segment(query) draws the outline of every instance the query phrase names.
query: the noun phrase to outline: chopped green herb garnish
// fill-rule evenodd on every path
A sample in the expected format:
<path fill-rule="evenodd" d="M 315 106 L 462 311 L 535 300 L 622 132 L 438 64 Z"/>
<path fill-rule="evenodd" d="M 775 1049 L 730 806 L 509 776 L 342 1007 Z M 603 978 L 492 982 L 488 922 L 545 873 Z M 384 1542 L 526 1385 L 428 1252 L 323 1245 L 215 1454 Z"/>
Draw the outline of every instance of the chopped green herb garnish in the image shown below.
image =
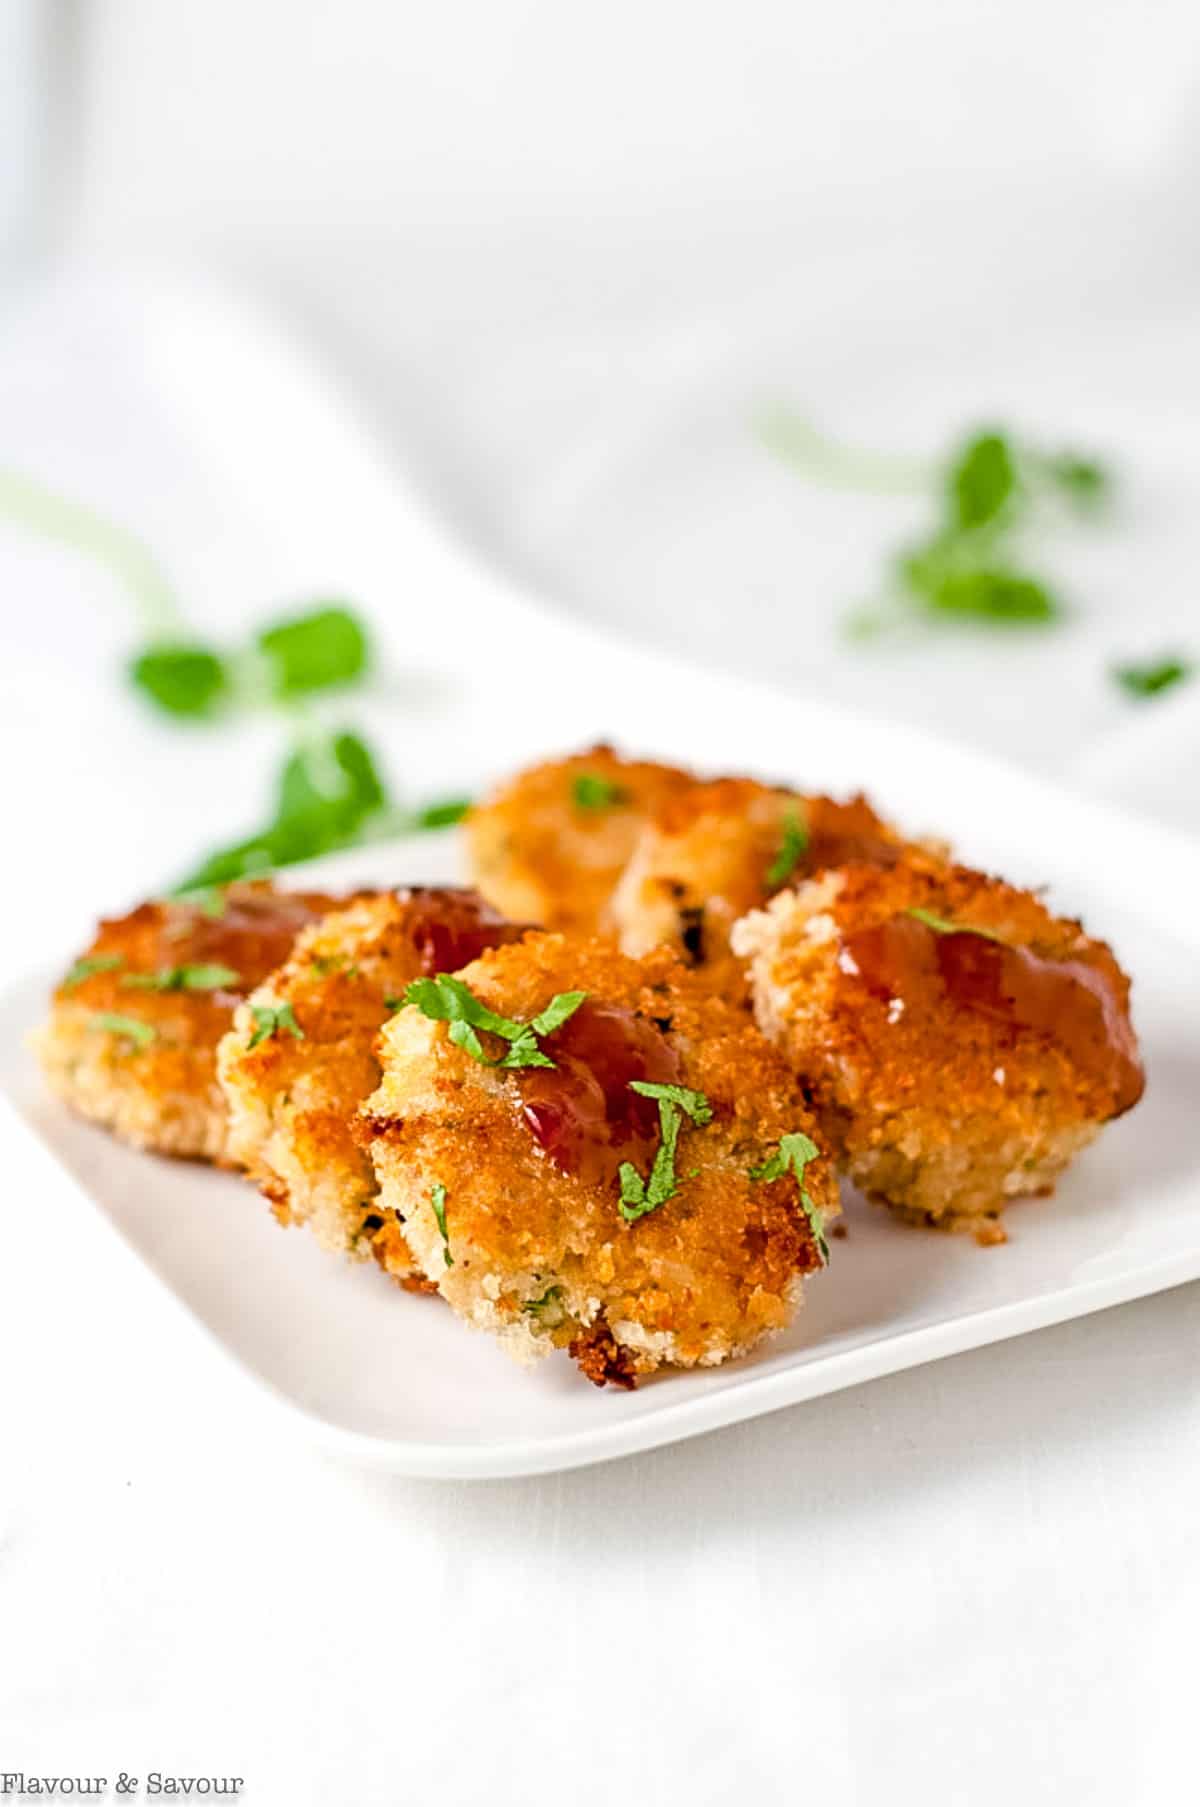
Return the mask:
<path fill-rule="evenodd" d="M 1167 656 L 1160 659 L 1139 664 L 1132 663 L 1114 667 L 1112 673 L 1114 680 L 1129 694 L 1141 699 L 1154 696 L 1193 676 L 1193 667 L 1191 661 L 1178 656 Z"/>
<path fill-rule="evenodd" d="M 164 968 L 153 974 L 134 973 L 123 976 L 121 986 L 166 992 L 175 991 L 204 992 L 221 989 L 239 983 L 239 975 L 228 966 L 217 964 L 196 964 Z"/>
<path fill-rule="evenodd" d="M 61 983 L 61 989 L 68 990 L 73 989 L 95 974 L 119 969 L 124 963 L 124 957 L 118 954 L 98 954 L 83 957 L 75 961 Z"/>
<path fill-rule="evenodd" d="M 136 1049 L 141 1050 L 150 1045 L 156 1038 L 157 1031 L 153 1026 L 138 1019 L 118 1013 L 108 1012 L 94 1013 L 91 1019 L 91 1027 L 96 1030 L 125 1038 L 133 1043 Z"/>
<path fill-rule="evenodd" d="M 630 793 L 626 787 L 615 781 L 598 774 L 581 773 L 574 778 L 572 786 L 572 800 L 577 807 L 584 810 L 597 812 L 628 803 L 630 799 Z"/>
<path fill-rule="evenodd" d="M 804 1174 L 809 1163 L 819 1157 L 820 1152 L 813 1140 L 801 1131 L 781 1136 L 776 1152 L 760 1165 L 749 1170 L 749 1177 L 756 1181 L 773 1181 L 783 1178 L 790 1171 L 794 1172 L 799 1190 L 800 1202 L 813 1234 L 822 1263 L 829 1261 L 829 1248 L 824 1232 L 823 1217 L 804 1186 Z"/>
<path fill-rule="evenodd" d="M 367 670 L 370 655 L 366 631 L 358 618 L 341 606 L 329 606 L 274 625 L 258 634 L 256 645 L 271 665 L 274 693 L 283 699 L 354 681 Z"/>
<path fill-rule="evenodd" d="M 645 1180 L 631 1162 L 622 1162 L 618 1171 L 620 1183 L 620 1212 L 625 1221 L 632 1222 L 650 1213 L 675 1195 L 677 1188 L 675 1160 L 682 1115 L 686 1114 L 697 1127 L 711 1122 L 712 1109 L 703 1093 L 676 1085 L 631 1080 L 629 1089 L 659 1102 L 660 1143 L 652 1163 L 649 1179 Z"/>
<path fill-rule="evenodd" d="M 353 978 L 358 976 L 360 969 L 357 963 L 349 961 L 346 955 L 313 955 L 311 959 L 311 968 L 318 977 L 325 978 L 340 973 L 347 978 Z"/>
<path fill-rule="evenodd" d="M 488 1008 L 463 981 L 448 975 L 413 980 L 407 988 L 402 1002 L 415 1006 L 432 1020 L 449 1022 L 449 1039 L 483 1065 L 509 1069 L 532 1067 L 553 1067 L 556 1063 L 539 1047 L 539 1040 L 561 1026 L 583 1004 L 586 992 L 557 993 L 543 1010 L 527 1024 L 501 1016 Z M 479 1038 L 479 1032 L 493 1034 L 510 1044 L 503 1057 L 489 1057 Z"/>
<path fill-rule="evenodd" d="M 209 717 L 224 698 L 229 686 L 229 676 L 224 662 L 213 650 L 198 644 L 159 643 L 148 647 L 129 665 L 129 678 L 158 708 L 171 715 L 194 718 Z"/>
<path fill-rule="evenodd" d="M 767 885 L 772 888 L 779 888 L 789 879 L 808 849 L 809 837 L 807 825 L 798 808 L 792 807 L 784 815 L 780 848 L 766 874 Z"/>
<path fill-rule="evenodd" d="M 922 907 L 909 907 L 902 913 L 915 919 L 938 934 L 969 934 L 1003 944 L 1005 939 L 993 930 L 971 924 L 956 923 Z"/>
<path fill-rule="evenodd" d="M 563 1287 L 557 1284 L 550 1286 L 540 1298 L 528 1301 L 522 1306 L 523 1313 L 536 1316 L 540 1320 L 543 1312 L 558 1308 L 563 1294 Z"/>
<path fill-rule="evenodd" d="M 450 1250 L 446 1214 L 446 1187 L 438 1181 L 432 1186 L 431 1199 L 432 1207 L 442 1239 L 445 1265 L 448 1269 L 454 1265 L 454 1259 Z"/>
<path fill-rule="evenodd" d="M 676 1106 L 683 1111 L 699 1126 L 707 1125 L 712 1119 L 712 1109 L 704 1093 L 674 1084 L 636 1080 L 629 1082 L 631 1089 L 640 1095 Z"/>
<path fill-rule="evenodd" d="M 207 918 L 215 920 L 223 917 L 228 907 L 226 893 L 222 887 L 215 885 L 196 885 L 171 892 L 171 901 L 195 908 Z"/>
<path fill-rule="evenodd" d="M 277 1006 L 250 1005 L 255 1027 L 248 1045 L 249 1050 L 284 1030 L 295 1039 L 304 1039 L 304 1032 L 297 1023 L 290 1002 L 286 1002 Z"/>

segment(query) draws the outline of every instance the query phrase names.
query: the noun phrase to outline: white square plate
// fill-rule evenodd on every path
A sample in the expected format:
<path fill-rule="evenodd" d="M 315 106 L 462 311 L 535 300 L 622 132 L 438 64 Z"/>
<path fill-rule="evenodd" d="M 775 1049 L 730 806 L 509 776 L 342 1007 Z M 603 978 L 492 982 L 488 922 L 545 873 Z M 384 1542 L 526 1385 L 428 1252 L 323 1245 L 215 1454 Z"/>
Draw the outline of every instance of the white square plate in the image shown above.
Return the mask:
<path fill-rule="evenodd" d="M 809 1283 L 805 1306 L 791 1330 L 740 1362 L 714 1371 L 658 1377 L 632 1394 L 594 1390 L 565 1358 L 550 1358 L 531 1374 L 517 1369 L 487 1338 L 466 1331 L 438 1301 L 399 1293 L 372 1268 L 339 1264 L 300 1232 L 281 1233 L 254 1192 L 234 1176 L 134 1153 L 69 1114 L 44 1095 L 22 1040 L 41 1010 L 48 981 L 25 986 L 0 1008 L 0 1081 L 16 1109 L 129 1244 L 244 1371 L 344 1449 L 409 1473 L 438 1476 L 495 1476 L 567 1468 L 665 1443 L 893 1371 L 1114 1304 L 1200 1275 L 1200 1165 L 1195 1110 L 1200 1091 L 1200 1054 L 1194 1030 L 1200 947 L 1154 910 L 1161 883 L 1126 844 L 1139 831 L 1110 818 L 1103 838 L 1083 837 L 1098 867 L 1122 843 L 1146 883 L 1143 915 L 1110 906 L 1104 920 L 1136 975 L 1135 1002 L 1150 1077 L 1145 1101 L 1080 1160 L 1053 1201 L 1018 1205 L 1009 1211 L 1010 1242 L 997 1248 L 903 1228 L 852 1195 L 847 1202 L 848 1239 L 834 1242 L 832 1267 Z M 306 869 L 306 875 L 398 882 L 459 877 L 453 839 L 410 842 Z M 1103 873 L 1076 869 L 1074 893 L 1103 885 Z"/>
<path fill-rule="evenodd" d="M 44 1095 L 23 1037 L 43 1012 L 49 978 L 28 982 L 0 1005 L 0 1088 L 124 1239 L 249 1378 L 343 1450 L 416 1475 L 472 1477 L 557 1470 L 656 1446 L 903 1368 L 1153 1292 L 1200 1275 L 1200 917 L 1200 847 L 996 762 L 911 731 L 621 645 L 540 607 L 445 536 L 303 359 L 248 316 L 170 293 L 103 297 L 104 330 L 124 343 L 141 388 L 127 388 L 122 443 L 130 510 L 155 482 L 171 485 L 181 563 L 208 558 L 214 593 L 254 580 L 255 594 L 300 594 L 324 571 L 384 622 L 398 618 L 389 642 L 398 682 L 354 701 L 353 714 L 418 796 L 486 780 L 522 762 L 608 736 L 632 750 L 717 771 L 745 771 L 839 793 L 863 786 L 899 824 L 951 837 L 963 859 L 1050 889 L 1050 899 L 1113 941 L 1134 979 L 1134 1010 L 1149 1073 L 1146 1099 L 1080 1160 L 1053 1201 L 1014 1206 L 1003 1247 L 904 1229 L 852 1197 L 830 1270 L 813 1281 L 794 1328 L 747 1359 L 719 1370 L 659 1377 L 632 1394 L 593 1390 L 562 1357 L 527 1375 L 433 1300 L 402 1295 L 372 1270 L 330 1260 L 301 1232 L 280 1232 L 256 1194 L 234 1177 L 135 1154 L 67 1114 Z M 459 877 L 454 836 L 381 847 L 291 876 L 400 883 Z M 225 764 L 203 791 L 230 831 L 229 797 L 242 792 L 245 748 L 219 736 L 203 757 Z M 170 795 L 195 747 L 165 734 L 147 783 Z M 192 854 L 209 831 L 174 810 L 169 825 Z M 124 901 L 99 895 L 85 900 L 97 913 Z M 74 333 L 84 310 L 76 294 L 67 313 Z M 160 865 L 185 857 L 157 849 Z"/>

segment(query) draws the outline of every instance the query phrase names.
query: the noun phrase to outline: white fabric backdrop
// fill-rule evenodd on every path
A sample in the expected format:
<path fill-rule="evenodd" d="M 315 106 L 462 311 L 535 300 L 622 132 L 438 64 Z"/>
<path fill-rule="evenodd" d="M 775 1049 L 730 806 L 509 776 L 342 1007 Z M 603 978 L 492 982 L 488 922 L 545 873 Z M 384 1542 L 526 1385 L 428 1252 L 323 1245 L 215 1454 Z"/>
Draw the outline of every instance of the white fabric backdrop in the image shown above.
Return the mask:
<path fill-rule="evenodd" d="M 520 1 L 430 8 L 96 0 L 82 73 L 81 164 L 66 210 L 75 246 L 216 263 L 248 277 L 303 321 L 462 529 L 567 604 L 727 660 L 983 739 L 1197 828 L 1195 693 L 1135 713 L 1106 687 L 1106 660 L 1196 632 L 1196 11 L 1129 5 L 738 7 L 656 4 L 605 10 Z M 1193 1794 L 1192 1677 L 1200 1566 L 1193 1497 L 1200 1435 L 1195 1287 L 899 1378 L 668 1452 L 565 1478 L 477 1487 L 406 1483 L 350 1472 L 247 1420 L 219 1367 L 40 1159 L 7 1139 L 0 1286 L 0 1769 L 241 1773 L 258 1803 L 571 1800 L 828 1802 L 1163 1803 Z M 834 625 L 908 517 L 807 489 L 752 450 L 746 411 L 776 393 L 849 436 L 920 453 L 981 410 L 1093 441 L 1126 466 L 1128 509 L 1098 545 L 1057 548 L 1080 592 L 1079 619 L 1051 646 L 925 645 L 884 663 L 845 654 Z M 1 727 L 11 846 L 24 849 L 0 905 L 6 971 L 67 943 L 100 896 L 229 807 L 204 778 L 153 803 L 122 779 L 150 744 L 93 674 L 108 632 L 72 573 L 6 541 Z M 121 431 L 55 415 L 25 359 L 21 432 L 7 406 L 4 458 L 52 456 L 119 489 Z M 207 598 L 204 534 L 195 534 L 189 576 Z"/>

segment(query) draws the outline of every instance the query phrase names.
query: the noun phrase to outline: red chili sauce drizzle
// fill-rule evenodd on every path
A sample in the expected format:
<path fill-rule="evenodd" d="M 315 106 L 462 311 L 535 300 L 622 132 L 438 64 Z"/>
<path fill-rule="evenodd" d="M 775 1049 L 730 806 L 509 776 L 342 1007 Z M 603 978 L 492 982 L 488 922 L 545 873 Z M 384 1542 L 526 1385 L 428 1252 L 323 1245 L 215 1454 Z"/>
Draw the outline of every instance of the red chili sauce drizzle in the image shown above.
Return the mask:
<path fill-rule="evenodd" d="M 519 940 L 530 925 L 509 922 L 468 889 L 418 887 L 399 894 L 401 901 L 420 908 L 411 921 L 409 933 L 421 963 L 423 974 L 455 973 L 490 948 Z"/>
<path fill-rule="evenodd" d="M 1053 960 L 970 931 L 938 932 L 914 917 L 900 914 L 880 924 L 843 934 L 842 945 L 868 989 L 877 996 L 950 1001 L 1018 1029 L 1040 1033 L 1059 1045 L 1079 1068 L 1105 1085 L 1113 1094 L 1115 1115 L 1136 1105 L 1144 1089 L 1144 1076 L 1131 1023 L 1105 972 L 1082 960 Z"/>
<path fill-rule="evenodd" d="M 588 1001 L 560 1028 L 541 1043 L 556 1067 L 524 1069 L 518 1075 L 521 1113 L 537 1143 L 557 1167 L 602 1187 L 615 1181 L 620 1164 L 628 1159 L 646 1172 L 659 1142 L 658 1102 L 630 1090 L 631 1080 L 676 1084 L 679 1076 L 678 1058 L 659 1027 L 623 1007 Z"/>

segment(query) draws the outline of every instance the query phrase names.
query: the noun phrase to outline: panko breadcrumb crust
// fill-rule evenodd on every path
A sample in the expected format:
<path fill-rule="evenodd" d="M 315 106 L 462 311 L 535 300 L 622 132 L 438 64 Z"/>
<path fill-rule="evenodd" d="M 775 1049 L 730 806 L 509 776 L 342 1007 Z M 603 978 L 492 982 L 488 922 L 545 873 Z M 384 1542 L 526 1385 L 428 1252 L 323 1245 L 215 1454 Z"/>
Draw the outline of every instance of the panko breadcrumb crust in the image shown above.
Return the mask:
<path fill-rule="evenodd" d="M 554 929 L 590 933 L 610 931 L 609 905 L 614 888 L 630 856 L 643 820 L 663 799 L 686 790 L 696 781 L 689 773 L 661 764 L 623 759 L 605 744 L 566 758 L 528 768 L 500 786 L 468 814 L 465 830 L 474 883 L 485 897 L 506 916 Z M 594 782 L 608 800 L 585 804 L 577 800 L 578 781 Z"/>
<path fill-rule="evenodd" d="M 743 778 L 722 778 L 664 797 L 647 816 L 613 898 L 612 917 L 623 951 L 637 956 L 658 945 L 670 946 L 730 996 L 744 995 L 744 968 L 729 946 L 734 923 L 784 886 L 791 887 L 824 869 L 862 860 L 888 865 L 903 857 L 909 843 L 880 817 L 861 794 L 842 802 L 823 795 L 806 795 Z"/>
<path fill-rule="evenodd" d="M 124 916 L 102 920 L 90 946 L 54 993 L 50 1017 L 35 1042 L 47 1083 L 71 1108 L 139 1148 L 185 1158 L 228 1162 L 226 1106 L 217 1079 L 216 1051 L 240 1001 L 287 957 L 296 935 L 338 901 L 325 893 L 280 891 L 264 880 L 235 883 L 203 902 L 173 899 L 146 902 Z M 152 989 L 138 982 L 177 968 L 226 966 L 236 977 L 212 989 Z M 116 1016 L 144 1026 L 145 1036 L 106 1029 L 103 1020 Z"/>
<path fill-rule="evenodd" d="M 219 1049 L 219 1076 L 230 1114 L 229 1149 L 269 1200 L 280 1224 L 307 1224 L 325 1248 L 361 1259 L 372 1255 L 386 1272 L 411 1290 L 432 1290 L 414 1261 L 394 1212 L 380 1207 L 371 1159 L 355 1138 L 354 1114 L 380 1081 L 375 1039 L 412 979 L 443 967 L 446 948 L 466 945 L 472 954 L 490 944 L 520 937 L 523 927 L 506 922 L 473 891 L 444 888 L 415 888 L 361 897 L 347 908 L 334 911 L 299 937 L 289 958 L 241 1007 Z M 256 1008 L 288 1005 L 300 1035 L 283 1029 L 253 1045 Z"/>
<path fill-rule="evenodd" d="M 1120 1011 L 1128 1018 L 1129 981 L 1106 944 L 1088 937 L 1078 922 L 1056 917 L 1033 895 L 983 873 L 913 857 L 890 869 L 858 865 L 814 879 L 746 917 L 734 930 L 733 947 L 748 961 L 756 1016 L 765 1033 L 785 1052 L 812 1091 L 815 1110 L 846 1174 L 865 1194 L 913 1222 L 975 1232 L 981 1241 L 1004 1240 L 997 1216 L 1014 1197 L 1050 1194 L 1065 1167 L 1121 1107 L 1102 1065 L 1083 1064 L 1056 1038 L 938 994 L 881 996 L 865 983 L 842 939 L 918 908 L 963 928 L 977 928 L 1046 959 L 1081 961 L 1106 978 Z"/>
<path fill-rule="evenodd" d="M 623 1009 L 660 1030 L 679 1062 L 681 1084 L 706 1094 L 714 1114 L 706 1128 L 684 1123 L 679 1142 L 677 1194 L 634 1223 L 622 1220 L 618 1184 L 600 1185 L 560 1168 L 538 1144 L 523 1116 L 519 1075 L 484 1066 L 450 1041 L 446 1026 L 407 1006 L 390 1020 L 380 1039 L 383 1081 L 363 1110 L 361 1134 L 373 1157 L 383 1204 L 401 1220 L 416 1258 L 457 1313 L 524 1361 L 567 1346 L 589 1379 L 626 1385 L 666 1364 L 688 1367 L 721 1363 L 787 1324 L 800 1301 L 801 1281 L 822 1259 L 794 1177 L 752 1181 L 749 1170 L 767 1160 L 785 1134 L 802 1130 L 822 1145 L 792 1072 L 739 1009 L 713 996 L 666 951 L 634 962 L 606 942 L 532 933 L 520 944 L 489 952 L 459 975 L 488 1006 L 504 1015 L 528 1021 L 559 991 L 585 990 L 591 1002 Z M 818 1157 L 806 1171 L 805 1187 L 815 1207 L 828 1218 L 839 1209 L 832 1163 Z M 434 1186 L 445 1186 L 445 1243 L 434 1207 Z"/>

